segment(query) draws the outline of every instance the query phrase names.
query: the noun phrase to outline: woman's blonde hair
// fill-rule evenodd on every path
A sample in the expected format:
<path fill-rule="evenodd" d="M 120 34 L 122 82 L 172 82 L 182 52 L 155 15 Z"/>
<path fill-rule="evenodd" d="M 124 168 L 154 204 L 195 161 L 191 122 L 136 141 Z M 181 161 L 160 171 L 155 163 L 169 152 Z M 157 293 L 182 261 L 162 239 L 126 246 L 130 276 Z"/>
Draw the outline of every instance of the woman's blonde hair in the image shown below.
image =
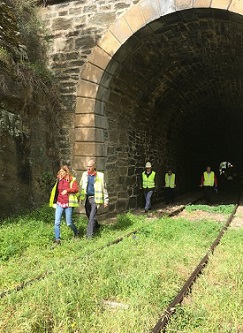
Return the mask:
<path fill-rule="evenodd" d="M 60 178 L 60 171 L 63 170 L 65 171 L 67 175 L 66 177 L 70 182 L 70 180 L 72 177 L 71 173 L 68 166 L 66 165 L 62 165 L 59 170 L 57 174 L 57 177 Z"/>

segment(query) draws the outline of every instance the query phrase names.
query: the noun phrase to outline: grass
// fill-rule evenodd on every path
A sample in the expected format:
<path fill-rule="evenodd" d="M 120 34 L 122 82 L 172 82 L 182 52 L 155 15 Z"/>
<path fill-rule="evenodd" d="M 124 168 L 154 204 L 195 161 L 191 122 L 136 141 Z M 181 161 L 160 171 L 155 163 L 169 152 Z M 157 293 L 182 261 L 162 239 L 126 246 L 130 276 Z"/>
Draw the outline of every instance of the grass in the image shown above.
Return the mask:
<path fill-rule="evenodd" d="M 119 216 L 117 224 L 104 226 L 97 237 L 90 241 L 84 238 L 74 240 L 70 231 L 63 223 L 61 227 L 63 244 L 53 249 L 51 245 L 53 234 L 53 220 L 54 210 L 42 209 L 42 210 L 18 219 L 3 222 L 0 229 L 1 248 L 0 263 L 0 291 L 11 289 L 25 281 L 45 272 L 50 272 L 48 276 L 18 292 L 13 292 L 1 299 L 0 308 L 2 315 L 0 319 L 0 332 L 35 333 L 41 332 L 84 333 L 113 333 L 148 332 L 155 324 L 162 311 L 167 307 L 215 238 L 220 229 L 220 224 L 204 221 L 193 223 L 183 219 L 175 220 L 168 218 L 147 221 L 144 216 L 136 216 L 129 214 Z M 126 234 L 135 229 L 139 229 L 138 233 L 113 246 L 103 247 L 109 242 Z M 76 216 L 76 223 L 84 235 L 86 225 L 86 218 Z"/>
<path fill-rule="evenodd" d="M 243 234 L 243 230 L 232 230 L 227 230 L 227 232 L 211 258 L 209 264 L 205 270 L 203 275 L 193 289 L 192 294 L 185 299 L 182 307 L 179 307 L 175 317 L 173 317 L 170 323 L 167 327 L 167 332 L 196 333 L 236 333 L 243 332 L 243 316 L 242 312 L 243 298 L 243 282 L 242 278 L 243 272 L 242 260 L 243 252 L 242 244 Z"/>
<path fill-rule="evenodd" d="M 190 205 L 186 206 L 185 210 L 188 212 L 191 212 L 199 210 L 211 213 L 215 213 L 230 214 L 233 210 L 234 206 L 233 204 L 229 205 L 221 205 L 215 206 L 203 205 L 199 204 L 201 205 Z"/>

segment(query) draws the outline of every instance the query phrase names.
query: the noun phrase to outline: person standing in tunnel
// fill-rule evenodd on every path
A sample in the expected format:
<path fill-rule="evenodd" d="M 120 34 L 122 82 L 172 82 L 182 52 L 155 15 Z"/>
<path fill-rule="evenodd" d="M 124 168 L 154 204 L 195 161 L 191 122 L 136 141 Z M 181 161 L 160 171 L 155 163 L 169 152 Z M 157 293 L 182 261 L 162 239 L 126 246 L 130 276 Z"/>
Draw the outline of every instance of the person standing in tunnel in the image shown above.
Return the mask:
<path fill-rule="evenodd" d="M 147 162 L 145 166 L 145 170 L 142 172 L 141 179 L 141 185 L 142 183 L 141 189 L 143 190 L 145 199 L 145 213 L 147 213 L 149 209 L 150 211 L 151 209 L 151 198 L 155 190 L 155 184 L 156 172 L 152 170 L 152 166 L 150 162 Z"/>
<path fill-rule="evenodd" d="M 175 173 L 173 173 L 171 168 L 169 168 L 167 173 L 165 175 L 165 187 L 164 185 L 165 191 L 165 198 L 166 204 L 173 203 L 174 203 L 175 191 L 176 184 L 175 179 Z"/>
<path fill-rule="evenodd" d="M 204 189 L 204 195 L 205 201 L 207 204 L 211 204 L 212 192 L 213 194 L 214 188 L 217 192 L 217 185 L 218 187 L 217 180 L 216 176 L 214 172 L 215 171 L 212 171 L 210 166 L 206 166 L 206 171 L 204 171 L 201 178 L 201 182 L 200 187 L 203 187 Z"/>
<path fill-rule="evenodd" d="M 80 199 L 85 202 L 85 209 L 88 220 L 86 235 L 87 238 L 92 238 L 95 232 L 99 227 L 97 220 L 97 211 L 100 205 L 104 204 L 104 207 L 107 207 L 109 202 L 108 193 L 105 182 L 104 177 L 104 173 L 96 171 L 95 161 L 91 159 L 87 164 L 87 170 L 83 173 L 80 181 L 81 193 Z"/>

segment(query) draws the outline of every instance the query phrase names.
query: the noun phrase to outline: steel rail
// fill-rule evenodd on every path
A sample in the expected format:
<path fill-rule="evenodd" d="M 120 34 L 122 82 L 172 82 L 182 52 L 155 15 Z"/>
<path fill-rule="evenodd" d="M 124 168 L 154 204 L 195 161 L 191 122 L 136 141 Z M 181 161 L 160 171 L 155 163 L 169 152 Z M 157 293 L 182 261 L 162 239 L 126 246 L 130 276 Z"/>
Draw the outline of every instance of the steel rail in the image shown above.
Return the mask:
<path fill-rule="evenodd" d="M 166 331 L 166 327 L 169 321 L 172 316 L 176 311 L 176 306 L 182 303 L 185 296 L 188 295 L 191 290 L 192 286 L 208 263 L 210 255 L 212 255 L 216 247 L 219 243 L 225 232 L 228 228 L 234 216 L 239 205 L 239 198 L 238 202 L 235 206 L 232 212 L 216 238 L 205 255 L 201 260 L 187 280 L 181 289 L 173 300 L 169 305 L 162 316 L 160 318 L 157 323 L 151 331 L 151 333 L 158 333 Z"/>
<path fill-rule="evenodd" d="M 8 295 L 18 291 L 22 290 L 26 287 L 33 284 L 34 283 L 40 281 L 44 279 L 48 276 L 54 273 L 54 271 L 47 271 L 29 280 L 25 281 L 24 281 L 15 287 L 11 289 L 5 290 L 1 292 L 0 293 L 0 299 L 3 298 Z M 113 245 L 115 245 L 119 243 L 125 239 L 139 232 L 142 227 L 130 232 L 127 234 L 112 241 L 111 241 L 104 245 L 99 247 L 96 249 L 89 251 L 88 251 L 83 255 L 79 257 L 76 257 L 75 260 L 81 259 L 85 256 L 90 255 L 96 252 L 104 249 Z M 195 201 L 187 203 L 188 204 L 182 205 L 181 206 L 181 207 L 175 209 L 171 212 L 169 213 L 163 212 L 165 217 L 166 216 L 170 217 L 178 214 L 185 209 L 186 206 L 196 202 L 201 198 L 197 199 L 196 198 Z M 161 216 L 161 212 L 159 215 Z"/>

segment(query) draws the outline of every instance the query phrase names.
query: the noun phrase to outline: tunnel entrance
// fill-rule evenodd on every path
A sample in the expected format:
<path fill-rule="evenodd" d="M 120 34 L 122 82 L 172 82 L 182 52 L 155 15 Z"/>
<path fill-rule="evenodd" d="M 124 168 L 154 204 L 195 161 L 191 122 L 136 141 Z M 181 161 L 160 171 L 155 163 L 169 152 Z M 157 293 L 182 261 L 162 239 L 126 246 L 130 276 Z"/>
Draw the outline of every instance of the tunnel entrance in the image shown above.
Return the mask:
<path fill-rule="evenodd" d="M 241 15 L 224 10 L 208 8 L 193 8 L 166 15 L 147 24 L 131 36 L 118 50 L 113 56 L 106 69 L 100 82 L 97 98 L 96 113 L 100 107 L 100 100 L 104 105 L 104 113 L 106 120 L 106 128 L 104 132 L 104 139 L 107 157 L 106 164 L 111 196 L 116 204 L 116 211 L 140 206 L 142 198 L 139 189 L 139 179 L 146 162 L 150 161 L 157 172 L 158 190 L 156 201 L 163 197 L 163 177 L 169 166 L 176 172 L 179 191 L 189 190 L 199 185 L 201 174 L 209 164 L 217 173 L 219 163 L 223 160 L 230 160 L 242 170 L 243 112 L 243 60 L 242 56 L 243 46 L 243 19 Z"/>

